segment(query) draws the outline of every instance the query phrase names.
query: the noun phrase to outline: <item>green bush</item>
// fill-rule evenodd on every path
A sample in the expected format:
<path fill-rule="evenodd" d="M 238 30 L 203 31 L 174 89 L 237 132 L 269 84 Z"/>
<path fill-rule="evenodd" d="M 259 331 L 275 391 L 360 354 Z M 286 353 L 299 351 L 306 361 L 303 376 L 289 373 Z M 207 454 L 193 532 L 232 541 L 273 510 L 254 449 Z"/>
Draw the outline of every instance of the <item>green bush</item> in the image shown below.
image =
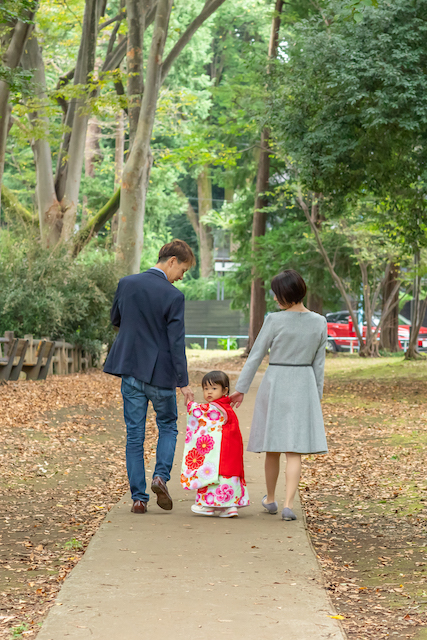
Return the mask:
<path fill-rule="evenodd" d="M 8 230 L 0 230 L 0 336 L 7 330 L 13 330 L 19 338 L 29 333 L 38 338 L 48 336 L 53 339 L 64 339 L 86 349 L 95 356 L 99 354 L 102 344 L 110 344 L 114 336 L 109 317 L 110 308 L 119 277 L 114 261 L 114 255 L 107 250 L 98 248 L 86 250 L 75 260 L 71 258 L 65 247 L 59 246 L 53 252 L 42 248 L 38 240 L 29 234 L 16 236 Z"/>
<path fill-rule="evenodd" d="M 219 347 L 224 350 L 227 350 L 227 338 L 221 338 L 217 340 L 218 347 Z M 238 346 L 237 339 L 233 338 L 230 338 L 229 345 L 230 350 L 234 350 L 238 349 Z"/>

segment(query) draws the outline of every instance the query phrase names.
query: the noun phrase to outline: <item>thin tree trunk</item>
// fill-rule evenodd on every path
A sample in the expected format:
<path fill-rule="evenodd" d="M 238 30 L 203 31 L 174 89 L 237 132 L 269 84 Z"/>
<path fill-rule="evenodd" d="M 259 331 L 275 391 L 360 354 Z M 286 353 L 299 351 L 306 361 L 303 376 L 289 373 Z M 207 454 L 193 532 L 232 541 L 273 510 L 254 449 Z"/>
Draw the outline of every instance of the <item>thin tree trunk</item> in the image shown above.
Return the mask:
<path fill-rule="evenodd" d="M 152 162 L 150 147 L 160 85 L 161 68 L 165 41 L 167 36 L 168 26 L 173 0 L 159 0 L 157 8 L 153 34 L 147 66 L 147 73 L 145 87 L 138 124 L 133 146 L 123 172 L 117 251 L 117 257 L 126 273 L 138 273 L 140 269 L 140 259 L 143 246 L 143 230 L 146 195 Z"/>
<path fill-rule="evenodd" d="M 126 5 L 128 28 L 127 51 L 127 69 L 128 75 L 127 86 L 128 106 L 129 128 L 129 148 L 131 149 L 136 133 L 141 107 L 141 100 L 144 87 L 143 64 L 143 38 L 145 27 L 145 16 L 151 5 L 151 0 L 126 0 Z"/>
<path fill-rule="evenodd" d="M 204 166 L 202 170 L 197 176 L 198 196 L 199 239 L 200 259 L 200 273 L 201 277 L 208 278 L 214 273 L 213 260 L 213 238 L 212 229 L 206 224 L 202 222 L 201 218 L 209 212 L 212 208 L 212 183 L 208 166 Z"/>
<path fill-rule="evenodd" d="M 417 250 L 414 255 L 414 272 L 415 270 L 412 308 L 410 338 L 408 348 L 405 354 L 405 359 L 409 360 L 419 358 L 420 354 L 418 351 L 418 337 L 425 315 L 427 308 L 427 299 L 420 301 L 421 279 L 419 273 L 420 252 Z"/>
<path fill-rule="evenodd" d="M 257 252 L 257 237 L 265 235 L 266 219 L 265 207 L 268 206 L 268 200 L 264 193 L 268 191 L 270 163 L 269 130 L 265 127 L 261 133 L 260 154 L 256 185 L 256 194 L 252 232 L 252 251 Z M 251 349 L 263 323 L 266 309 L 264 282 L 258 275 L 255 268 L 252 269 L 249 336 L 247 352 Z M 279 31 L 284 0 L 275 0 L 275 12 L 272 23 L 268 54 L 269 61 L 277 57 Z M 268 65 L 267 72 L 268 74 L 270 65 Z"/>
<path fill-rule="evenodd" d="M 50 248 L 54 247 L 60 239 L 62 226 L 62 215 L 61 208 L 56 196 L 53 173 L 51 147 L 48 140 L 49 134 L 49 118 L 45 115 L 44 106 L 48 104 L 44 63 L 41 51 L 35 33 L 29 39 L 22 58 L 22 66 L 28 71 L 33 70 L 33 82 L 34 93 L 37 97 L 36 109 L 29 114 L 29 119 L 37 133 L 37 138 L 32 141 L 32 146 L 35 162 L 37 183 L 36 190 L 40 232 L 43 246 Z M 42 128 L 42 136 L 39 134 Z"/>
<path fill-rule="evenodd" d="M 301 190 L 299 189 L 297 200 L 298 204 L 303 211 L 310 226 L 310 227 L 314 234 L 320 254 L 321 254 L 330 273 L 345 302 L 355 330 L 361 349 L 364 344 L 362 333 L 360 331 L 358 324 L 356 315 L 352 307 L 352 303 L 341 279 L 336 272 L 331 262 L 322 242 L 316 222 L 310 214 L 309 209 L 302 196 Z"/>
<path fill-rule="evenodd" d="M 380 337 L 380 344 L 381 348 L 391 352 L 395 352 L 399 351 L 398 327 L 398 315 L 399 311 L 398 306 L 398 301 L 399 295 L 398 290 L 393 294 L 391 302 L 393 306 L 383 324 Z M 389 271 L 383 287 L 383 313 L 386 302 L 390 297 L 395 289 L 398 281 L 399 273 L 399 267 L 393 262 L 391 262 Z"/>
<path fill-rule="evenodd" d="M 116 190 L 121 187 L 124 162 L 124 144 L 125 140 L 124 131 L 124 113 L 123 109 L 118 116 L 116 124 L 115 145 L 115 178 L 114 185 Z M 117 243 L 118 221 L 118 213 L 115 213 L 112 220 L 111 225 L 112 241 L 114 247 Z"/>
<path fill-rule="evenodd" d="M 25 45 L 33 27 L 33 20 L 38 6 L 37 2 L 32 2 L 26 11 L 26 15 L 28 22 L 17 21 L 13 29 L 6 52 L 1 62 L 5 68 L 14 69 L 19 65 Z M 3 180 L 7 138 L 9 130 L 9 120 L 10 116 L 9 99 L 10 92 L 8 83 L 4 80 L 0 80 L 0 188 Z M 1 205 L 1 194 L 0 196 L 0 207 Z"/>
<path fill-rule="evenodd" d="M 307 297 L 306 305 L 308 309 L 319 314 L 322 314 L 323 308 L 323 298 L 317 294 L 309 291 Z"/>
<path fill-rule="evenodd" d="M 186 213 L 188 219 L 191 224 L 199 242 L 199 219 L 196 211 L 187 198 L 179 185 L 176 182 L 174 185 L 174 189 L 177 194 L 181 198 L 186 201 L 187 208 Z"/>
<path fill-rule="evenodd" d="M 62 238 L 68 241 L 72 236 L 74 231 L 80 187 L 89 114 L 86 102 L 86 90 L 75 102 L 69 150 L 69 156 L 67 164 L 64 194 L 61 203 L 63 210 L 63 219 Z M 76 84 L 87 85 L 90 75 L 94 71 L 98 28 L 99 21 L 104 4 L 103 0 L 86 0 L 81 43 L 78 56 L 79 62 L 74 79 Z"/>

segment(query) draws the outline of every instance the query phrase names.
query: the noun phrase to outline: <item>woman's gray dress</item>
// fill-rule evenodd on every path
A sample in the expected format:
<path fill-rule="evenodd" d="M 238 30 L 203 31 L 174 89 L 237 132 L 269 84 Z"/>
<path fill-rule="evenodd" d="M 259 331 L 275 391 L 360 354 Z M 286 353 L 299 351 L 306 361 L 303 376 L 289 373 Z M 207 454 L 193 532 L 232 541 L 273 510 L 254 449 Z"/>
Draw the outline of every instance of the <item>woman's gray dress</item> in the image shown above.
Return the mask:
<path fill-rule="evenodd" d="M 247 393 L 256 371 L 270 348 L 268 369 L 265 373 L 257 394 L 248 446 L 248 450 L 254 452 L 295 452 L 304 454 L 315 453 L 327 453 L 327 445 L 320 401 L 323 393 L 324 370 L 327 336 L 327 323 L 325 317 L 312 312 L 281 311 L 267 316 L 235 386 L 236 391 Z"/>

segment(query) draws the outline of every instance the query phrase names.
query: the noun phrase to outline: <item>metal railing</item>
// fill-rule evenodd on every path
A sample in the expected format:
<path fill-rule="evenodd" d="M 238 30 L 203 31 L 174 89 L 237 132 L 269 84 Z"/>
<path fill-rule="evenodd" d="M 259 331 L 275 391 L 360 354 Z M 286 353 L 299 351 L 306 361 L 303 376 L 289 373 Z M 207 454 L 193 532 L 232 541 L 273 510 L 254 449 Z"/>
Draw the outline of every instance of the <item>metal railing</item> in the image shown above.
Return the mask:
<path fill-rule="evenodd" d="M 355 350 L 359 350 L 359 339 L 356 337 L 340 337 L 328 336 L 328 340 L 334 341 L 338 345 L 346 346 L 350 346 L 350 353 L 354 353 Z M 402 347 L 403 351 L 406 351 L 408 347 L 410 339 L 409 338 L 405 339 L 399 337 L 398 340 Z M 418 334 L 418 344 L 421 340 L 423 348 L 427 347 L 427 334 Z M 377 336 L 377 341 L 379 341 L 381 337 Z M 350 345 L 346 344 L 346 343 L 350 342 Z M 426 343 L 424 346 L 424 341 Z"/>
<path fill-rule="evenodd" d="M 231 350 L 230 349 L 231 340 L 236 339 L 234 340 L 244 339 L 248 340 L 248 335 L 221 335 L 201 334 L 203 335 L 197 334 L 186 334 L 185 337 L 187 339 L 203 339 L 203 347 L 206 351 L 208 339 L 227 339 L 227 351 Z"/>

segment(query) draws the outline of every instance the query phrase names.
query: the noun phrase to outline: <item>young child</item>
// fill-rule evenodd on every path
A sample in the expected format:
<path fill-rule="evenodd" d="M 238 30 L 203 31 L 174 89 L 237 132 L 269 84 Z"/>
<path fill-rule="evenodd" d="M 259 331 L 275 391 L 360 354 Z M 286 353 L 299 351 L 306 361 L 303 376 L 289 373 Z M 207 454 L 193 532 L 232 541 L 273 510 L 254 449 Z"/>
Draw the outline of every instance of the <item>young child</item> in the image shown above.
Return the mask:
<path fill-rule="evenodd" d="M 229 378 L 223 371 L 212 371 L 203 377 L 202 386 L 205 404 L 189 403 L 187 409 L 188 420 L 182 468 L 181 483 L 185 490 L 197 490 L 195 504 L 190 508 L 196 515 L 227 517 L 238 517 L 238 507 L 249 506 L 249 498 L 244 477 L 243 456 L 243 443 L 236 414 L 230 406 L 229 389 Z"/>

